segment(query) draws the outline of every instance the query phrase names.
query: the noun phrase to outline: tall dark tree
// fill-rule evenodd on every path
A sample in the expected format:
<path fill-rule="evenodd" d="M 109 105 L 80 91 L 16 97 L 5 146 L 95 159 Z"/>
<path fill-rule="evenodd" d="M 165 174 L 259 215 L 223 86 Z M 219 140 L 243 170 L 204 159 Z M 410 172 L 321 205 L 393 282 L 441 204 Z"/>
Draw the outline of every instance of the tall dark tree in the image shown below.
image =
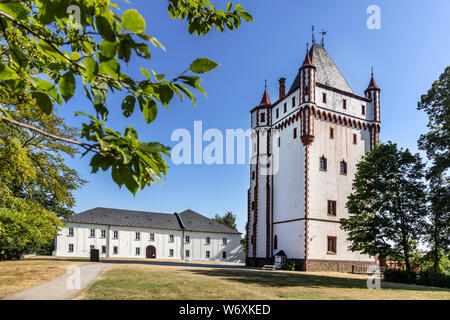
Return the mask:
<path fill-rule="evenodd" d="M 418 109 L 425 111 L 429 118 L 427 126 L 429 130 L 427 133 L 420 136 L 418 143 L 420 149 L 426 151 L 427 156 L 431 161 L 431 166 L 428 168 L 426 176 L 429 184 L 429 210 L 427 230 L 429 244 L 431 249 L 427 256 L 433 261 L 434 270 L 440 270 L 442 258 L 445 253 L 450 251 L 450 179 L 448 173 L 450 165 L 450 65 L 432 85 L 431 89 L 423 96 L 418 104 Z"/>
<path fill-rule="evenodd" d="M 386 144 L 380 144 L 372 151 L 367 153 L 364 159 L 357 164 L 357 170 L 353 184 L 353 190 L 349 197 L 346 206 L 350 214 L 349 218 L 340 220 L 342 228 L 348 232 L 348 239 L 351 243 L 350 250 L 363 252 L 373 256 L 377 254 L 404 263 L 407 269 L 411 270 L 411 258 L 424 231 L 424 227 L 426 211 L 426 189 L 423 181 L 424 173 L 424 166 L 418 154 L 413 155 L 407 150 L 398 149 L 396 144 L 390 142 Z"/>
<path fill-rule="evenodd" d="M 232 229 L 237 231 L 236 218 L 236 214 L 235 216 L 232 212 L 228 211 L 224 216 L 221 216 L 217 214 L 216 213 L 215 217 L 212 219 Z"/>

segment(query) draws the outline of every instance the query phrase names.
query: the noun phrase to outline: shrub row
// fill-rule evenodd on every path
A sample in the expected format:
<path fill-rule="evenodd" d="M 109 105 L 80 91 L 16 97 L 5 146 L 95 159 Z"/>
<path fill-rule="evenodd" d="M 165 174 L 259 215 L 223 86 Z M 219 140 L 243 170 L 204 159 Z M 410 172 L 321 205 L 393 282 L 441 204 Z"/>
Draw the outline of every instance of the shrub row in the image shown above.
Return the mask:
<path fill-rule="evenodd" d="M 449 275 L 431 270 L 423 270 L 418 273 L 411 271 L 392 269 L 386 269 L 384 272 L 384 280 L 389 282 L 404 283 L 414 284 L 439 287 L 450 288 L 450 275 Z"/>

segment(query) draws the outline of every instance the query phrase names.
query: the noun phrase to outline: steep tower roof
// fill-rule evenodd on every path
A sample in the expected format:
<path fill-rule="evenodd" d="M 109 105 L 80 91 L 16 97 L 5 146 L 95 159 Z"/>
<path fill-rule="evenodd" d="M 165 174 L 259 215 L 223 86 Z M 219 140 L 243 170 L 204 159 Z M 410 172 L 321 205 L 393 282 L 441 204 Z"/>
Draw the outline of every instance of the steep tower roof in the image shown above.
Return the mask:
<path fill-rule="evenodd" d="M 373 76 L 373 72 L 372 71 L 371 79 L 368 87 L 365 91 L 373 89 L 378 90 L 380 90 L 375 81 Z"/>
<path fill-rule="evenodd" d="M 312 63 L 317 69 L 316 74 L 316 81 L 323 84 L 351 93 L 354 93 L 333 61 L 323 46 L 314 43 L 309 52 L 309 57 L 305 57 L 305 61 L 309 58 Z M 299 86 L 300 82 L 300 77 L 299 72 L 291 87 L 290 91 L 295 89 Z"/>
<path fill-rule="evenodd" d="M 270 105 L 271 103 L 269 96 L 267 92 L 267 82 L 266 80 L 265 89 L 263 96 L 259 105 L 261 106 L 262 105 Z"/>

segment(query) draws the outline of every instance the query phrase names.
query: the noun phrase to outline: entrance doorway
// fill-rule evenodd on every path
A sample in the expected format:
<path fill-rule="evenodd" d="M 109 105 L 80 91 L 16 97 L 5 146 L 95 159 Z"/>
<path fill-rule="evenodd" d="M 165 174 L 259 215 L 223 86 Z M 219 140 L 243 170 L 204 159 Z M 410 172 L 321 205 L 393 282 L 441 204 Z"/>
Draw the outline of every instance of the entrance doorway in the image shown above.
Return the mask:
<path fill-rule="evenodd" d="M 147 246 L 146 251 L 146 258 L 156 258 L 156 248 L 153 246 Z"/>

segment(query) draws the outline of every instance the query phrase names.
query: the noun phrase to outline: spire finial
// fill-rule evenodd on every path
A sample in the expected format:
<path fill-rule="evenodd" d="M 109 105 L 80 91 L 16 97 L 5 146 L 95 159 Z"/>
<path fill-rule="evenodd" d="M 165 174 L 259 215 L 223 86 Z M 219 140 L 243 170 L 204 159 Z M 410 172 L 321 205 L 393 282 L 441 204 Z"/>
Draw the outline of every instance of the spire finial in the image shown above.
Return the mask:
<path fill-rule="evenodd" d="M 306 46 L 306 54 L 308 54 L 309 50 L 309 44 L 307 41 Z"/>
<path fill-rule="evenodd" d="M 312 45 L 316 44 L 315 43 L 314 32 L 314 25 L 312 25 Z"/>
<path fill-rule="evenodd" d="M 265 91 L 267 88 L 267 79 L 265 79 Z"/>
<path fill-rule="evenodd" d="M 373 65 L 371 68 L 371 76 L 373 79 Z"/>
<path fill-rule="evenodd" d="M 323 28 L 321 32 L 322 37 L 321 42 L 321 46 L 324 47 L 324 38 L 328 31 L 325 31 Z"/>

